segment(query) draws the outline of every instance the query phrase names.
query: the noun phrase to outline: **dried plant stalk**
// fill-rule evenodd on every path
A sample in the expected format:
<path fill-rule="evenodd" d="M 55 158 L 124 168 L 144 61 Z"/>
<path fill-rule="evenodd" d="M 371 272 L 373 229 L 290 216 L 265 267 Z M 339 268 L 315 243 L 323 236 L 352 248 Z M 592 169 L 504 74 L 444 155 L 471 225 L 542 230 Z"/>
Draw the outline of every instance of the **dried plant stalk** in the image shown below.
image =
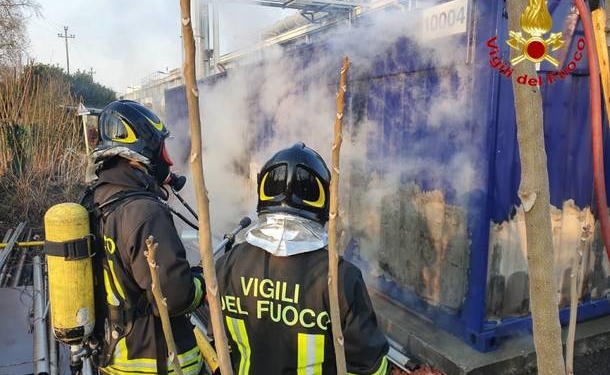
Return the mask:
<path fill-rule="evenodd" d="M 36 74 L 36 66 L 28 66 L 21 70 L 0 70 L 0 228 L 14 226 L 20 221 L 39 222 L 47 208 L 52 204 L 64 201 L 75 201 L 82 192 L 86 160 L 83 156 L 84 149 L 78 119 L 74 113 L 66 110 L 62 105 L 76 105 L 75 101 L 70 95 L 68 83 L 60 77 Z"/>
<path fill-rule="evenodd" d="M 598 54 L 598 59 L 601 73 L 600 77 L 602 86 L 605 106 L 607 118 L 610 118 L 610 70 L 608 48 L 606 40 L 606 13 L 604 9 L 600 7 L 592 11 L 592 18 L 595 36 L 596 46 Z"/>
<path fill-rule="evenodd" d="M 346 374 L 346 364 L 344 342 L 342 331 L 338 298 L 338 266 L 339 254 L 337 248 L 338 237 L 337 226 L 338 207 L 339 203 L 340 149 L 342 141 L 342 126 L 344 111 L 344 100 L 347 87 L 347 75 L 349 67 L 349 61 L 348 57 L 344 57 L 341 71 L 339 87 L 337 93 L 336 102 L 337 112 L 334 127 L 334 139 L 332 147 L 332 164 L 330 190 L 329 225 L 328 233 L 329 271 L 328 279 L 329 285 L 329 298 L 331 314 L 333 340 L 336 360 L 337 374 L 340 375 Z"/>
<path fill-rule="evenodd" d="M 159 278 L 157 271 L 158 266 L 156 262 L 156 255 L 158 244 L 154 242 L 154 238 L 151 234 L 146 240 L 146 243 L 148 250 L 145 254 L 148 262 L 152 282 L 151 285 L 152 292 L 158 309 L 162 325 L 164 335 L 168 349 L 168 355 L 172 362 L 176 374 L 183 375 L 182 371 L 177 354 L 178 354 L 172 332 L 170 320 L 165 298 L 162 293 Z"/>

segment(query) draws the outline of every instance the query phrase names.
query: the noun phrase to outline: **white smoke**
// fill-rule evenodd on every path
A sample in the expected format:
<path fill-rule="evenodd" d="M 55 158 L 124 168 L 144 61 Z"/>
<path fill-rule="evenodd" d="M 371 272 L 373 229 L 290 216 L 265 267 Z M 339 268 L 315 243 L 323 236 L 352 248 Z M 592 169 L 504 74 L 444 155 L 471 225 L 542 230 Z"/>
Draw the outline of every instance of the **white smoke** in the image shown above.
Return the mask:
<path fill-rule="evenodd" d="M 360 181 L 366 188 L 363 205 L 371 204 L 371 211 L 379 209 L 384 196 L 397 189 L 401 179 L 426 174 L 433 180 L 441 180 L 451 186 L 458 196 L 465 194 L 476 184 L 475 161 L 468 151 L 469 135 L 449 128 L 452 123 L 462 124 L 470 119 L 470 96 L 463 94 L 471 83 L 470 68 L 455 60 L 457 56 L 465 56 L 464 46 L 438 40 L 434 43 L 418 42 L 421 36 L 417 10 L 409 11 L 403 7 L 396 7 L 350 24 L 346 22 L 324 36 L 322 49 L 315 52 L 307 65 L 279 47 L 263 49 L 259 63 L 229 70 L 226 77 L 210 86 L 201 87 L 200 98 L 202 109 L 205 177 L 210 199 L 212 231 L 216 237 L 233 228 L 244 214 L 254 214 L 256 202 L 256 174 L 263 163 L 277 151 L 300 141 L 313 148 L 329 163 L 336 111 L 335 100 L 342 56 L 350 57 L 350 78 L 380 79 L 384 77 L 370 77 L 374 62 L 381 56 L 399 56 L 395 43 L 406 38 L 417 45 L 418 59 L 429 63 L 431 68 L 443 70 L 433 93 L 426 87 L 402 87 L 401 100 L 410 100 L 419 105 L 403 117 L 407 121 L 426 121 L 423 125 L 465 147 L 445 164 L 426 159 L 387 159 L 375 168 L 387 171 L 383 176 L 371 171 L 367 154 L 372 139 L 379 139 L 382 125 L 365 118 L 355 125 L 349 123 L 349 113 L 344 124 L 344 139 L 341 151 L 342 178 L 341 189 L 349 190 L 351 168 L 356 165 L 367 181 Z M 266 138 L 256 140 L 254 131 L 268 125 L 271 130 Z M 403 146 L 422 149 L 438 147 L 415 140 Z M 370 225 L 366 216 L 361 223 L 348 223 L 360 227 Z M 348 80 L 348 96 L 351 87 L 358 85 L 358 81 Z M 391 119 L 400 124 L 404 119 Z M 446 182 L 448 174 L 454 177 Z M 193 195 L 188 200 L 195 203 Z M 410 123 L 403 127 L 408 131 Z"/>

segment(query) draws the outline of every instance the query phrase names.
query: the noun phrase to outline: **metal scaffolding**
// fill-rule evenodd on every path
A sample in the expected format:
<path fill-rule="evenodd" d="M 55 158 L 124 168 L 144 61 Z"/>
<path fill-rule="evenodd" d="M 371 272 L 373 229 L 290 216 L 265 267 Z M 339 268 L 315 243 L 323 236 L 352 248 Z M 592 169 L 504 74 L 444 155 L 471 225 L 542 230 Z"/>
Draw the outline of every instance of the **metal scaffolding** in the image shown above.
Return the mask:
<path fill-rule="evenodd" d="M 303 9 L 313 7 L 323 7 L 329 11 L 335 10 L 336 11 L 341 11 L 350 10 L 355 7 L 367 2 L 364 0 L 274 0 L 255 0 L 255 3 L 260 5 L 296 9 Z"/>
<path fill-rule="evenodd" d="M 299 10 L 301 14 L 311 22 L 315 22 L 328 15 L 333 14 L 350 12 L 356 7 L 369 2 L 369 0 L 255 0 L 254 3 L 264 6 L 277 7 L 287 9 L 294 9 Z"/>

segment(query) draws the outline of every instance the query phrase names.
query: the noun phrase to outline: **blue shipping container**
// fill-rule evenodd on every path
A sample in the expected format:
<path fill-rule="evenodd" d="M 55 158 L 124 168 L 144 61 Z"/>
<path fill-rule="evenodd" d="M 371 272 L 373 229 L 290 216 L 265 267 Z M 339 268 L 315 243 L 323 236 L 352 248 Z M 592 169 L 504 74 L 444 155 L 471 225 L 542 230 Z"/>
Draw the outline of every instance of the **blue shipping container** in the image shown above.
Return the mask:
<path fill-rule="evenodd" d="M 341 219 L 345 256 L 360 266 L 373 292 L 394 302 L 395 309 L 413 311 L 482 351 L 496 349 L 502 337 L 531 331 L 523 208 L 518 197 L 520 170 L 512 86 L 509 67 L 508 24 L 504 1 L 458 0 L 435 5 L 426 1 L 400 1 L 386 8 L 364 12 L 352 21 L 317 28 L 279 47 L 264 48 L 233 64 L 227 72 L 200 82 L 205 151 L 204 164 L 212 205 L 212 220 L 218 232 L 255 207 L 256 174 L 262 162 L 275 151 L 301 139 L 318 150 L 329 161 L 336 88 L 343 54 L 351 58 L 342 156 Z M 523 84 L 540 84 L 544 108 L 544 130 L 549 174 L 557 293 L 562 323 L 567 323 L 570 275 L 584 225 L 595 231 L 585 244 L 578 319 L 582 320 L 610 313 L 610 269 L 596 225 L 593 184 L 587 62 L 583 31 L 571 1 L 549 0 L 548 4 L 554 23 L 553 32 L 562 31 L 565 45 L 553 54 L 561 63 L 559 69 L 544 61 L 539 68 L 540 81 L 520 77 Z M 188 127 L 184 86 L 166 91 L 166 114 L 174 133 L 184 133 Z M 390 328 L 401 323 L 386 308 L 380 316 L 391 338 L 400 343 L 402 338 Z M 610 153 L 607 127 L 604 123 L 606 186 L 610 184 Z M 441 13 L 445 13 L 447 29 L 441 27 Z M 189 146 L 180 146 L 184 159 Z"/>

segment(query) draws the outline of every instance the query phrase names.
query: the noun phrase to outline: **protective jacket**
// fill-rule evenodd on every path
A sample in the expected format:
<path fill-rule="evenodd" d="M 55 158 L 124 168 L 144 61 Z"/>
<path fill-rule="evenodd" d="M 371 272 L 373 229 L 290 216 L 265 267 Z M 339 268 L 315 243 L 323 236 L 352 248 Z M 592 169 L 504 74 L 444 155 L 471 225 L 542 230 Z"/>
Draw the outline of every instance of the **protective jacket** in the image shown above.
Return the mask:
<path fill-rule="evenodd" d="M 216 266 L 222 307 L 231 350 L 231 358 L 236 375 L 257 375 L 304 374 L 330 375 L 336 373 L 328 293 L 328 254 L 325 248 L 288 256 L 275 256 L 257 246 L 244 242 L 236 246 L 217 261 Z M 387 358 L 388 344 L 384 334 L 380 331 L 360 270 L 343 258 L 339 263 L 339 301 L 348 373 L 381 375 L 387 372 Z"/>
<path fill-rule="evenodd" d="M 145 253 L 147 249 L 145 239 L 152 235 L 158 244 L 157 259 L 161 291 L 166 298 L 178 355 L 184 374 L 198 374 L 202 366 L 202 359 L 193 334 L 193 327 L 186 315 L 202 304 L 203 290 L 202 280 L 191 273 L 183 245 L 176 231 L 170 211 L 158 198 L 162 194 L 154 179 L 121 158 L 115 166 L 101 171 L 94 192 L 94 202 L 100 205 L 114 198 L 131 194 L 123 199 L 100 219 L 100 230 L 104 242 L 106 261 L 103 268 L 103 276 L 110 324 L 105 327 L 105 340 L 110 348 L 108 365 L 99 369 L 106 374 L 162 374 L 174 371 L 167 359 L 168 352 L 151 287 L 151 277 Z"/>

